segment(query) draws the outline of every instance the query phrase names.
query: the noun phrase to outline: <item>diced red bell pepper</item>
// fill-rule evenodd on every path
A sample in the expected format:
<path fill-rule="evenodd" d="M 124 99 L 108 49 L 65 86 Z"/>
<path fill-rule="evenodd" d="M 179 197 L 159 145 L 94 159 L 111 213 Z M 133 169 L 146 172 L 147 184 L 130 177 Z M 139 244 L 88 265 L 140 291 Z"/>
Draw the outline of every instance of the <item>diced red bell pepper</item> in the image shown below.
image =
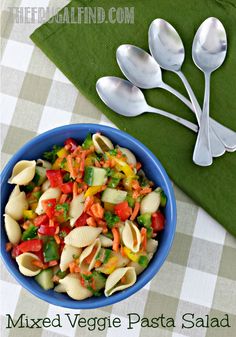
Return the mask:
<path fill-rule="evenodd" d="M 55 235 L 56 231 L 56 226 L 41 225 L 39 228 L 38 233 L 42 235 L 52 236 Z"/>
<path fill-rule="evenodd" d="M 49 225 L 49 219 L 47 215 L 48 214 L 44 214 L 37 216 L 33 221 L 35 226 L 48 225 Z"/>
<path fill-rule="evenodd" d="M 127 220 L 130 216 L 132 212 L 131 208 L 129 206 L 127 201 L 125 201 L 120 203 L 116 205 L 115 204 L 114 210 L 115 214 L 122 220 L 120 221 L 124 221 Z"/>
<path fill-rule="evenodd" d="M 62 193 L 66 194 L 73 193 L 73 182 L 66 182 L 68 183 L 63 183 L 60 187 L 60 188 L 62 192 Z"/>
<path fill-rule="evenodd" d="M 78 146 L 77 142 L 72 138 L 68 138 L 65 142 L 64 144 L 68 146 L 68 150 L 71 152 L 73 152 Z"/>
<path fill-rule="evenodd" d="M 42 200 L 42 206 L 44 211 L 49 218 L 50 219 L 52 219 L 53 218 L 55 214 L 55 210 L 56 204 L 57 203 L 56 198 L 54 198 L 52 199 Z"/>
<path fill-rule="evenodd" d="M 60 187 L 63 183 L 63 179 L 62 175 L 61 170 L 47 170 L 46 173 L 46 175 L 50 183 L 50 186 L 53 187 Z"/>
<path fill-rule="evenodd" d="M 19 245 L 17 245 L 13 247 L 11 254 L 13 258 L 15 258 L 21 254 L 22 254 L 21 249 L 20 251 Z"/>
<path fill-rule="evenodd" d="M 18 245 L 20 251 L 24 253 L 27 252 L 37 252 L 41 250 L 42 248 L 42 240 L 38 239 L 31 239 L 33 240 L 28 240 L 23 242 Z"/>
<path fill-rule="evenodd" d="M 44 260 L 43 249 L 39 250 L 38 252 L 34 252 L 34 253 L 44 264 Z"/>
<path fill-rule="evenodd" d="M 87 224 L 86 221 L 90 216 L 88 214 L 84 213 L 82 213 L 82 214 L 76 221 L 74 227 L 86 226 L 85 225 Z"/>
<path fill-rule="evenodd" d="M 159 211 L 158 211 L 152 214 L 152 223 L 151 225 L 153 229 L 154 233 L 160 231 L 164 229 L 165 222 L 165 218 L 163 214 Z"/>

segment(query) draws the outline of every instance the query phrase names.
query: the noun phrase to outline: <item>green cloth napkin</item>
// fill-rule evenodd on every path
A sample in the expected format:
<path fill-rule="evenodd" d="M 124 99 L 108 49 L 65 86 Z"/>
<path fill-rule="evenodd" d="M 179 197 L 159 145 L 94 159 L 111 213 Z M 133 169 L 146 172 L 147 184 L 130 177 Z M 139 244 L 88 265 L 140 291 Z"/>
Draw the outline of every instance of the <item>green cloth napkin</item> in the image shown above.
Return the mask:
<path fill-rule="evenodd" d="M 148 27 L 154 18 L 162 18 L 170 22 L 178 31 L 183 39 L 186 51 L 186 57 L 183 69 L 201 104 L 203 100 L 204 84 L 204 78 L 201 72 L 193 63 L 191 56 L 191 47 L 194 34 L 201 23 L 209 16 L 214 16 L 220 19 L 226 28 L 229 46 L 226 60 L 222 67 L 213 74 L 211 84 L 211 116 L 228 127 L 236 130 L 236 99 L 235 95 L 236 67 L 236 5 L 235 0 L 228 1 L 218 0 L 145 0 L 118 0 L 92 0 L 88 1 L 73 1 L 60 12 L 66 16 L 71 12 L 66 9 L 73 7 L 102 7 L 107 11 L 112 7 L 134 7 L 135 15 L 135 24 L 119 24 L 105 23 L 101 24 L 47 23 L 43 25 L 32 34 L 31 38 L 81 92 L 92 102 L 114 123 L 121 129 L 126 131 L 137 138 L 153 151 L 166 169 L 171 179 L 185 192 L 219 222 L 231 233 L 236 237 L 236 153 L 227 153 L 223 156 L 215 159 L 212 167 L 202 168 L 193 164 L 192 157 L 196 136 L 192 131 L 166 118 L 152 114 L 145 114 L 139 117 L 129 119 L 118 115 L 105 106 L 100 100 L 95 89 L 96 82 L 101 76 L 110 75 L 123 77 L 116 62 L 115 54 L 117 48 L 120 44 L 129 43 L 148 50 Z M 160 89 L 145 90 L 145 95 L 149 104 L 173 113 L 196 123 L 195 115 L 172 95 Z M 164 80 L 182 93 L 186 95 L 184 87 L 175 74 L 163 71 Z"/>

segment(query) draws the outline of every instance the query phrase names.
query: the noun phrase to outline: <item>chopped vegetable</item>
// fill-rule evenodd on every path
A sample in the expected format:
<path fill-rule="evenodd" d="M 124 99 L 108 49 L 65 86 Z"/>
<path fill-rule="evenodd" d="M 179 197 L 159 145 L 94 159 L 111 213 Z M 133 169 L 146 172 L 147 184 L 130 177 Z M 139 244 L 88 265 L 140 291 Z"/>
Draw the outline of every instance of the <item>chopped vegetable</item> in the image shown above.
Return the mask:
<path fill-rule="evenodd" d="M 93 145 L 92 136 L 90 133 L 88 133 L 82 145 L 83 150 L 84 149 L 88 149 Z"/>
<path fill-rule="evenodd" d="M 55 198 L 52 199 L 42 200 L 42 206 L 44 211 L 47 215 L 49 219 L 52 219 L 53 218 L 55 214 L 56 200 Z"/>
<path fill-rule="evenodd" d="M 38 227 L 37 227 L 32 224 L 30 224 L 27 230 L 24 231 L 22 235 L 22 240 L 24 241 L 32 239 L 36 237 L 37 237 L 37 235 Z"/>
<path fill-rule="evenodd" d="M 60 187 L 63 183 L 63 179 L 62 174 L 60 170 L 47 170 L 46 173 L 46 175 L 50 183 L 50 186 L 53 187 Z"/>
<path fill-rule="evenodd" d="M 42 246 L 42 240 L 38 239 L 33 239 L 25 241 L 24 241 L 18 245 L 19 248 L 21 252 L 25 253 L 26 252 L 37 252 L 41 250 Z"/>
<path fill-rule="evenodd" d="M 126 220 L 130 217 L 131 213 L 131 210 L 129 206 L 127 201 L 125 201 L 120 203 L 116 205 L 115 204 L 114 210 L 115 214 L 122 220 L 120 221 L 124 221 Z"/>
<path fill-rule="evenodd" d="M 113 227 L 116 223 L 120 222 L 120 218 L 116 215 L 111 213 L 112 212 L 105 212 L 104 217 L 106 221 L 107 225 L 109 228 L 113 228 Z"/>
<path fill-rule="evenodd" d="M 151 226 L 152 221 L 152 217 L 151 213 L 145 213 L 143 214 L 139 216 L 138 216 L 137 220 L 140 225 L 145 227 L 147 228 Z"/>
<path fill-rule="evenodd" d="M 143 255 L 141 255 L 138 260 L 138 264 L 143 267 L 146 268 L 148 264 L 149 261 L 147 256 Z"/>
<path fill-rule="evenodd" d="M 86 166 L 85 169 L 84 181 L 90 186 L 100 186 L 105 184 L 107 179 L 107 172 L 105 169 L 91 166 Z"/>
<path fill-rule="evenodd" d="M 127 195 L 127 192 L 125 191 L 120 190 L 111 188 L 106 188 L 102 195 L 102 201 L 114 204 L 118 204 L 124 201 Z"/>
<path fill-rule="evenodd" d="M 62 148 L 56 145 L 54 145 L 52 149 L 52 151 L 44 152 L 43 157 L 51 163 L 54 163 L 57 158 L 57 152 Z"/>
<path fill-rule="evenodd" d="M 59 211 L 62 210 L 63 212 L 63 216 L 65 220 L 66 221 L 68 217 L 69 208 L 69 204 L 67 203 L 63 203 L 61 204 L 57 204 L 55 208 L 55 210 Z"/>
<path fill-rule="evenodd" d="M 48 239 L 44 245 L 43 249 L 44 257 L 45 262 L 53 261 L 54 260 L 58 260 L 60 256 L 59 255 L 59 251 L 58 246 L 53 237 L 48 237 Z"/>
<path fill-rule="evenodd" d="M 38 284 L 45 290 L 48 290 L 53 288 L 54 286 L 54 282 L 52 281 L 53 273 L 51 268 L 43 270 L 39 273 L 39 274 L 35 276 L 35 279 Z"/>
<path fill-rule="evenodd" d="M 37 216 L 37 214 L 32 210 L 24 210 L 23 213 L 24 219 L 27 220 L 31 220 L 36 218 Z"/>
<path fill-rule="evenodd" d="M 152 227 L 154 232 L 156 232 L 160 231 L 164 229 L 165 222 L 165 218 L 163 214 L 159 211 L 152 214 Z"/>
<path fill-rule="evenodd" d="M 65 145 L 67 149 L 71 152 L 75 152 L 74 151 L 78 146 L 77 142 L 73 138 L 69 138 L 65 141 Z"/>

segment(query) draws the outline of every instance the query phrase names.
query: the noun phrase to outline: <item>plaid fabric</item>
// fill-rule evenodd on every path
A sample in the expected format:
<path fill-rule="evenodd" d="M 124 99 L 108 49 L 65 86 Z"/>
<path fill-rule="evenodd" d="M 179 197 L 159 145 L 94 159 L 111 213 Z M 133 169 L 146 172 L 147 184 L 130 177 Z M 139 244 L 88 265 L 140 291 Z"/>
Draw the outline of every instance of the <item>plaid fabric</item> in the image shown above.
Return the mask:
<path fill-rule="evenodd" d="M 157 276 L 144 288 L 127 300 L 109 307 L 102 308 L 98 310 L 80 311 L 65 309 L 48 304 L 35 297 L 19 286 L 1 264 L 1 291 L 2 299 L 0 308 L 1 318 L 2 336 L 16 337 L 23 336 L 45 337 L 74 336 L 95 336 L 117 337 L 123 335 L 133 337 L 182 337 L 186 336 L 203 337 L 234 337 L 236 328 L 236 240 L 231 236 L 205 212 L 195 204 L 185 194 L 175 187 L 178 214 L 177 231 L 172 249 L 166 261 Z M 68 1 L 61 0 L 45 1 L 12 0 L 3 2 L 2 15 L 2 50 L 1 123 L 2 151 L 1 162 L 3 166 L 15 152 L 27 141 L 36 135 L 57 126 L 72 123 L 92 123 L 111 124 L 91 103 L 87 101 L 52 63 L 45 56 L 42 52 L 33 45 L 29 38 L 30 33 L 36 28 L 36 24 L 20 24 L 14 23 L 14 19 L 10 14 L 8 6 L 24 7 L 31 6 L 52 6 L 56 7 L 65 5 Z M 63 317 L 64 313 L 79 313 L 86 318 L 93 317 L 118 316 L 122 321 L 122 327 L 118 329 L 110 328 L 103 331 L 90 331 L 86 328 L 71 328 Z M 22 312 L 33 318 L 48 317 L 54 318 L 56 313 L 62 315 L 63 328 L 23 329 L 5 329 L 7 313 L 12 315 L 16 319 Z M 229 313 L 231 328 L 203 328 L 181 329 L 181 315 L 188 312 L 194 313 L 197 318 L 207 314 L 221 318 L 225 313 Z M 175 318 L 176 328 L 147 328 L 136 325 L 134 329 L 127 330 L 127 313 L 137 312 L 141 317 L 159 317 L 162 313 L 167 317 Z"/>

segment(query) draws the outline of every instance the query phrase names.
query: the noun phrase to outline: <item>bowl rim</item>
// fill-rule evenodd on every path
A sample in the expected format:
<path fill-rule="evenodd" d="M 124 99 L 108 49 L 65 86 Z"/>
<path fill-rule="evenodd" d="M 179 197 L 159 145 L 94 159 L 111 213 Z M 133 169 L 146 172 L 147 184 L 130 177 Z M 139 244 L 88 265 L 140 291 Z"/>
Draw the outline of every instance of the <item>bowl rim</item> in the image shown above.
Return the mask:
<path fill-rule="evenodd" d="M 141 142 L 126 132 L 103 124 L 83 123 L 78 123 L 74 124 L 69 124 L 51 129 L 36 136 L 25 143 L 11 158 L 7 163 L 1 173 L 0 176 L 1 188 L 3 181 L 9 173 L 8 171 L 13 168 L 17 161 L 21 160 L 23 154 L 33 146 L 43 142 L 51 135 L 55 136 L 64 131 L 75 131 L 79 129 L 87 129 L 89 133 L 91 128 L 106 134 L 112 133 L 117 136 L 121 136 L 129 141 L 136 144 L 144 150 L 148 156 L 159 168 L 159 173 L 166 185 L 166 189 L 170 197 L 170 210 L 171 216 L 170 221 L 170 225 L 172 229 L 166 249 L 153 268 L 148 270 L 148 273 L 142 273 L 142 279 L 137 280 L 132 287 L 125 289 L 125 292 L 119 292 L 109 297 L 104 297 L 100 300 L 93 296 L 94 300 L 92 303 L 74 300 L 69 298 L 71 301 L 69 306 L 68 303 L 64 304 L 62 299 L 51 297 L 46 291 L 42 293 L 30 285 L 24 282 L 25 276 L 12 270 L 8 262 L 9 256 L 2 243 L 2 238 L 1 241 L 1 246 L 0 255 L 8 271 L 20 285 L 36 297 L 49 303 L 57 306 L 74 309 L 94 309 L 115 304 L 126 299 L 141 289 L 149 282 L 153 279 L 162 266 L 168 255 L 172 246 L 176 230 L 177 215 L 176 202 L 174 191 L 171 181 L 162 165 L 156 156 Z M 1 220 L 3 215 L 1 210 Z"/>

